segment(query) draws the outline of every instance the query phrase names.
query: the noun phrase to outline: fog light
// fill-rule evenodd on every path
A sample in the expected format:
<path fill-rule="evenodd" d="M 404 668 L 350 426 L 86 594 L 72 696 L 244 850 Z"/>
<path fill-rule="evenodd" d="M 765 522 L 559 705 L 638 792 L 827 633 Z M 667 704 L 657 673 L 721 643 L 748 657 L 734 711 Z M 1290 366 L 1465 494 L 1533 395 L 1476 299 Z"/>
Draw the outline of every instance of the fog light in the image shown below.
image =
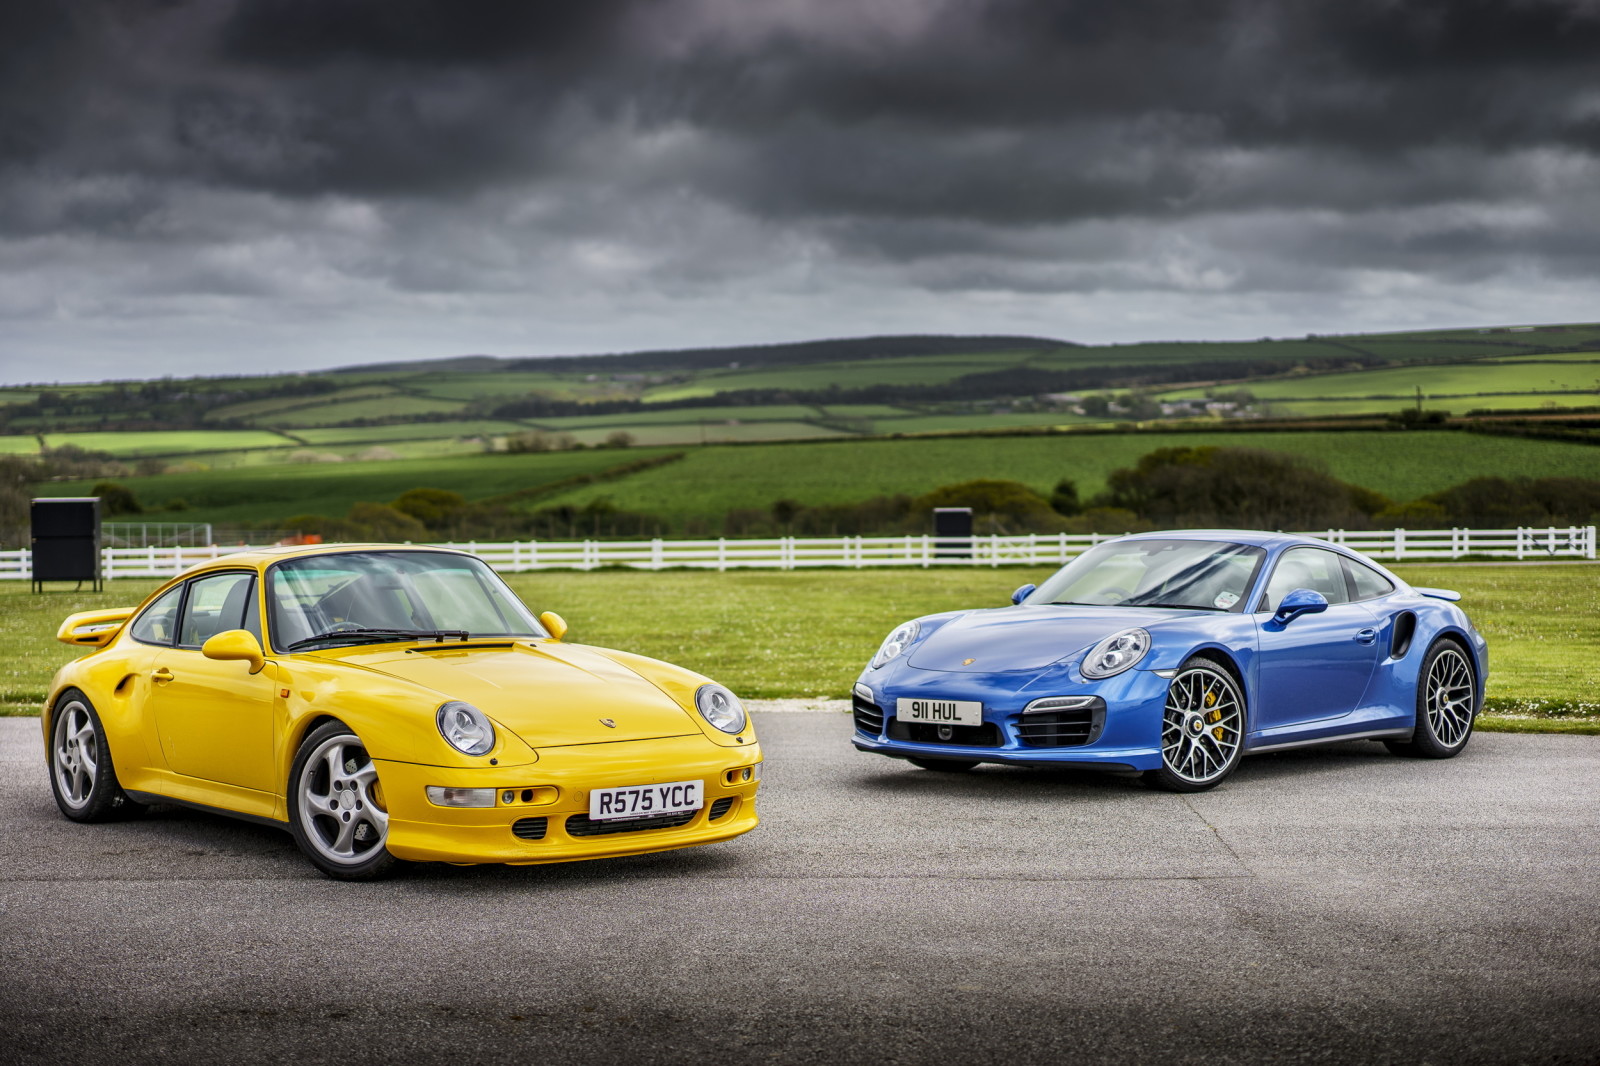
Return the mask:
<path fill-rule="evenodd" d="M 438 786 L 427 786 L 426 791 L 429 801 L 437 806 L 473 808 L 490 808 L 496 805 L 496 790 L 491 788 L 465 788 Z"/>

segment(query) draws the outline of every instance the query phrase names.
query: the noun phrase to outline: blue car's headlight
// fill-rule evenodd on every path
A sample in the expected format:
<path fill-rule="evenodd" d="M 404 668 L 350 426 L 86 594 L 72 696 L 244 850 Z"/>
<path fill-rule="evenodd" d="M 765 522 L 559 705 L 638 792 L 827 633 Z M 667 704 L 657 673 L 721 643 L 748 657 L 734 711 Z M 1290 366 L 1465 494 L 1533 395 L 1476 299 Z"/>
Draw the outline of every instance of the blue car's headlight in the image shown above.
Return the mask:
<path fill-rule="evenodd" d="M 709 683 L 699 687 L 695 695 L 696 706 L 703 718 L 714 727 L 729 734 L 737 734 L 744 729 L 746 722 L 746 713 L 740 701 L 730 690 L 719 684 Z"/>
<path fill-rule="evenodd" d="M 1097 643 L 1086 655 L 1080 667 L 1083 676 L 1090 679 L 1102 679 L 1111 677 L 1130 669 L 1141 660 L 1150 649 L 1151 641 L 1148 632 L 1141 628 L 1131 628 L 1112 635 Z"/>
<path fill-rule="evenodd" d="M 483 712 L 469 704 L 458 701 L 451 701 L 440 706 L 436 713 L 436 721 L 441 734 L 451 746 L 468 755 L 483 755 L 493 749 L 495 742 L 494 726 Z"/>
<path fill-rule="evenodd" d="M 900 625 L 886 638 L 871 661 L 871 668 L 880 668 L 899 656 L 916 640 L 920 630 L 920 624 L 914 620 Z"/>

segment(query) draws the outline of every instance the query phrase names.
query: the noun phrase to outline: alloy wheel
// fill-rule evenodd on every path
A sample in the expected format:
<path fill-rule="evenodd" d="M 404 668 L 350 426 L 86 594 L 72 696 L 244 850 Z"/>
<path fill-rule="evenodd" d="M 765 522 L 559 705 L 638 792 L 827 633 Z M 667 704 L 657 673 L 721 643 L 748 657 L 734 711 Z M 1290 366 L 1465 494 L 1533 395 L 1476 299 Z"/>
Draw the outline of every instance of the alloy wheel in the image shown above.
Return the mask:
<path fill-rule="evenodd" d="M 1222 669 L 1207 665 L 1185 667 L 1174 679 L 1169 687 L 1164 713 L 1161 744 L 1164 765 L 1173 775 L 1190 784 L 1203 785 L 1218 780 L 1230 770 L 1237 758 L 1243 737 L 1244 707 L 1237 684 Z"/>
<path fill-rule="evenodd" d="M 303 763 L 296 791 L 301 823 L 308 843 L 328 862 L 342 866 L 354 866 L 367 861 L 384 848 L 388 823 L 374 763 L 357 737 L 345 733 L 324 739 Z"/>

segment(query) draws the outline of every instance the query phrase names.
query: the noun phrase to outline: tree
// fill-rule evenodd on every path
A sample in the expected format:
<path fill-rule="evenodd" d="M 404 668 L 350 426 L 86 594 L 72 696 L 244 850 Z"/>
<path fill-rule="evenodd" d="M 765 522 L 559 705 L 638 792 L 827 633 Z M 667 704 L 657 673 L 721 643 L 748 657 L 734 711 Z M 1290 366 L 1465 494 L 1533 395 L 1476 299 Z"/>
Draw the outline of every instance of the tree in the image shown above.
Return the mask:
<path fill-rule="evenodd" d="M 1082 509 L 1082 505 L 1075 482 L 1069 479 L 1061 479 L 1056 485 L 1049 499 L 1049 506 L 1059 514 L 1066 516 L 1078 514 Z"/>
<path fill-rule="evenodd" d="M 431 488 L 416 488 L 407 491 L 391 502 L 390 506 L 420 522 L 430 530 L 441 530 L 468 505 L 465 497 L 453 491 Z"/>

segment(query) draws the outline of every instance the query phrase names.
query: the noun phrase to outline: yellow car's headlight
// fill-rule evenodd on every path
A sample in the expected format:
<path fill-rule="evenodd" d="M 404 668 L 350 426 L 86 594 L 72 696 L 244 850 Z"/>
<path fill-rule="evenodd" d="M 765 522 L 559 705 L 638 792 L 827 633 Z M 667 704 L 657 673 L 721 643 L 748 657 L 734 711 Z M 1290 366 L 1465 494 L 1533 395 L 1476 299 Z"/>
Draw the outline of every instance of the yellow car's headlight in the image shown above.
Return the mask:
<path fill-rule="evenodd" d="M 435 716 L 440 733 L 450 745 L 467 755 L 484 755 L 494 748 L 495 741 L 495 730 L 488 717 L 472 705 L 459 701 L 451 701 L 440 706 Z"/>
<path fill-rule="evenodd" d="M 746 725 L 746 713 L 740 701 L 730 690 L 719 684 L 709 683 L 700 687 L 695 693 L 695 701 L 698 711 L 706 721 L 721 731 L 732 734 L 740 733 Z"/>

